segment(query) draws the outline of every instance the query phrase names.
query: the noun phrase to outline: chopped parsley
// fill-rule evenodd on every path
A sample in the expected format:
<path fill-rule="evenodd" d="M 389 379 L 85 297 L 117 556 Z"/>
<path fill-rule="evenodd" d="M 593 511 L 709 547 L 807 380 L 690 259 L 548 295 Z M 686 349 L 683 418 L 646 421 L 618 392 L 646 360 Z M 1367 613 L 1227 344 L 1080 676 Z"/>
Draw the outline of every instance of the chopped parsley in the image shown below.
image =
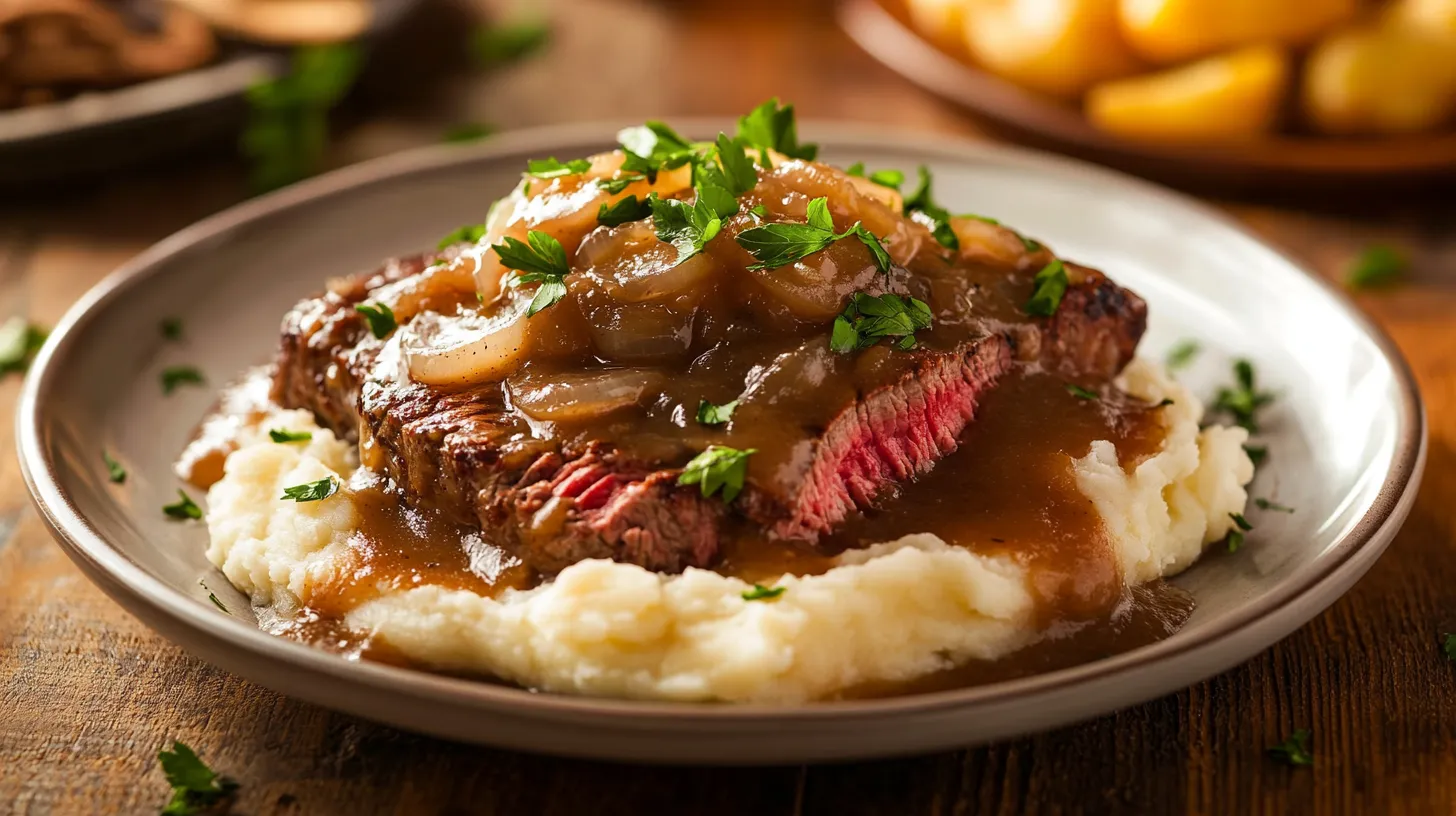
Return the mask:
<path fill-rule="evenodd" d="M 643 125 L 624 129 L 618 132 L 618 140 L 627 153 L 635 155 L 655 171 L 660 168 L 673 169 L 682 166 L 697 157 L 697 146 L 661 121 L 649 120 Z M 624 164 L 624 170 L 633 170 Z"/>
<path fill-rule="evenodd" d="M 760 219 L 767 217 L 768 212 L 765 206 L 761 203 L 755 205 L 751 208 L 748 211 Z"/>
<path fill-rule="evenodd" d="M 1444 633 L 1442 641 L 1442 651 L 1444 655 L 1449 661 L 1456 662 L 1456 633 Z"/>
<path fill-rule="evenodd" d="M 1254 434 L 1258 431 L 1257 412 L 1274 401 L 1274 394 L 1257 390 L 1255 382 L 1255 375 L 1252 363 L 1245 359 L 1238 359 L 1233 366 L 1235 382 L 1233 387 L 1220 388 L 1211 407 L 1212 412 L 1226 414 L 1239 426 Z"/>
<path fill-rule="evenodd" d="M 161 811 L 162 816 L 192 816 L 210 811 L 234 793 L 238 784 L 225 777 L 220 777 L 207 766 L 190 747 L 179 741 L 174 741 L 171 752 L 164 749 L 159 751 L 158 758 L 167 781 L 173 790 L 172 798 Z"/>
<path fill-rule="evenodd" d="M 932 178 L 929 170 L 924 164 L 916 168 L 919 181 L 917 188 L 904 201 L 904 212 L 907 216 L 918 211 L 926 222 L 937 242 L 949 249 L 957 252 L 960 247 L 959 240 L 949 223 L 951 215 L 945 208 L 935 203 L 932 197 Z"/>
<path fill-rule="evenodd" d="M 218 608 L 225 613 L 230 612 L 227 608 L 217 597 L 213 592 L 209 591 L 208 598 Z"/>
<path fill-rule="evenodd" d="M 564 248 L 557 239 L 544 232 L 534 230 L 527 232 L 528 243 L 509 237 L 503 238 L 503 243 L 492 246 L 504 266 L 519 272 L 511 284 L 526 283 L 535 283 L 539 285 L 527 311 L 527 317 L 532 316 L 562 299 L 566 293 L 565 277 L 570 271 Z"/>
<path fill-rule="evenodd" d="M 698 484 L 703 497 L 710 497 L 720 491 L 724 503 L 731 503 L 741 491 L 745 482 L 748 458 L 758 451 L 754 449 L 740 450 L 723 446 L 711 446 L 687 463 L 678 479 L 680 485 Z"/>
<path fill-rule="evenodd" d="M 355 310 L 364 316 L 374 337 L 382 340 L 395 330 L 397 323 L 393 310 L 386 304 L 382 303 L 374 304 L 362 303 L 355 306 Z"/>
<path fill-rule="evenodd" d="M 1255 504 L 1262 510 L 1289 513 L 1291 514 L 1295 512 L 1294 508 L 1274 502 L 1264 498 L 1255 498 Z"/>
<path fill-rule="evenodd" d="M 204 375 L 194 366 L 171 366 L 163 369 L 160 376 L 162 386 L 164 394 L 171 395 L 180 385 L 201 385 L 205 383 Z"/>
<path fill-rule="evenodd" d="M 841 353 L 867 348 L 886 338 L 898 338 L 894 345 L 901 350 L 914 349 L 917 343 L 914 333 L 931 325 L 932 317 L 928 304 L 911 297 L 904 297 L 890 293 L 874 296 L 863 293 L 855 293 L 842 313 L 835 318 L 831 335 L 831 350 Z"/>
<path fill-rule="evenodd" d="M 1300 729 L 1295 731 L 1281 743 L 1267 749 L 1271 756 L 1293 766 L 1313 766 L 1314 760 L 1309 744 L 1311 733 L 1308 729 Z"/>
<path fill-rule="evenodd" d="M 1017 236 L 1021 241 L 1028 252 L 1033 253 L 1041 251 L 1044 248 L 1043 245 L 1034 239 L 1025 236 L 1018 233 Z"/>
<path fill-rule="evenodd" d="M 487 124 L 471 122 L 456 125 L 446 130 L 442 136 L 442 141 L 446 143 L 462 144 L 478 141 L 490 136 L 495 132 L 496 128 Z"/>
<path fill-rule="evenodd" d="M 250 109 L 248 122 L 240 138 L 240 149 L 251 161 L 250 182 L 255 191 L 263 192 L 291 184 L 315 173 L 322 164 L 329 141 L 329 112 L 338 104 L 353 85 L 363 64 L 364 54 L 360 47 L 353 44 L 341 43 L 300 47 L 293 52 L 289 71 L 286 75 L 250 86 L 246 94 Z"/>
<path fill-rule="evenodd" d="M 162 511 L 170 518 L 178 520 L 194 520 L 203 518 L 201 508 L 182 490 L 178 489 L 179 501 L 173 504 L 163 505 Z"/>
<path fill-rule="evenodd" d="M 1170 398 L 1164 398 L 1152 407 L 1156 408 L 1160 408 L 1174 405 L 1176 403 Z"/>
<path fill-rule="evenodd" d="M 1198 342 L 1190 339 L 1184 339 L 1168 350 L 1165 360 L 1168 370 L 1178 370 L 1186 367 L 1201 353 L 1201 347 Z"/>
<path fill-rule="evenodd" d="M 738 121 L 737 137 L 746 145 L 760 149 L 763 167 L 769 167 L 767 154 L 762 151 L 775 151 L 795 159 L 812 160 L 817 156 L 818 146 L 814 144 L 801 144 L 798 140 L 793 104 L 780 106 L 778 98 L 773 98 L 761 104 Z"/>
<path fill-rule="evenodd" d="M 183 322 L 178 318 L 170 317 L 162 320 L 159 324 L 159 330 L 163 338 L 170 341 L 177 341 L 182 338 L 183 330 Z"/>
<path fill-rule="evenodd" d="M 691 205 L 676 199 L 663 199 L 654 192 L 647 200 L 652 212 L 655 230 L 659 239 L 674 246 L 678 251 L 677 263 L 681 263 L 700 253 L 708 243 L 721 232 L 723 221 L 740 211 L 736 199 L 730 192 L 707 178 L 699 177 L 696 186 L 697 197 Z"/>
<path fill-rule="evenodd" d="M 1230 513 L 1229 516 L 1239 530 L 1246 532 L 1253 530 L 1253 525 L 1247 521 L 1243 515 L 1238 513 Z"/>
<path fill-rule="evenodd" d="M 602 189 L 612 195 L 620 193 L 632 184 L 642 181 L 650 183 L 655 182 L 658 174 L 659 163 L 623 148 L 624 158 L 615 177 L 608 179 L 598 179 L 596 183 Z"/>
<path fill-rule="evenodd" d="M 1368 289 L 1388 286 L 1398 282 L 1408 269 L 1409 263 L 1405 255 L 1398 250 L 1388 245 L 1373 245 L 1365 249 L 1352 264 L 1346 276 L 1346 285 L 1352 289 Z"/>
<path fill-rule="evenodd" d="M 718 186 L 727 190 L 736 197 L 745 194 L 757 184 L 757 172 L 752 161 L 747 155 L 741 142 L 720 133 L 715 143 L 715 150 L 718 161 L 716 165 L 710 161 L 694 165 L 694 171 L 697 176 L 707 178 Z"/>
<path fill-rule="evenodd" d="M 107 468 L 110 481 L 116 484 L 121 484 L 125 482 L 127 477 L 127 473 L 123 466 L 118 462 L 108 453 L 103 450 L 102 457 Z"/>
<path fill-rule="evenodd" d="M 299 503 L 323 500 L 335 494 L 339 488 L 339 481 L 332 476 L 316 481 L 285 488 L 280 500 L 293 500 Z"/>
<path fill-rule="evenodd" d="M 1066 391 L 1078 399 L 1082 400 L 1095 401 L 1100 399 L 1098 393 L 1072 383 L 1066 383 Z"/>
<path fill-rule="evenodd" d="M 891 270 L 892 260 L 877 237 L 858 222 L 843 232 L 836 234 L 826 196 L 810 200 L 807 210 L 807 223 L 765 223 L 744 230 L 735 237 L 736 242 L 760 262 L 746 268 L 751 270 L 771 269 L 793 263 L 822 250 L 844 238 L 855 237 L 869 249 L 878 268 L 887 275 Z"/>
<path fill-rule="evenodd" d="M 1268 458 L 1268 450 L 1267 446 L 1246 445 L 1242 447 L 1256 469 Z"/>
<path fill-rule="evenodd" d="M 438 242 L 437 249 L 443 250 L 456 244 L 463 243 L 476 244 L 483 238 L 486 232 L 486 224 L 480 224 L 462 226 L 447 235 Z"/>
<path fill-rule="evenodd" d="M 537 159 L 529 160 L 527 164 L 527 174 L 540 179 L 549 179 L 584 173 L 591 168 L 591 162 L 586 159 L 576 159 L 564 163 L 552 156 L 545 159 Z"/>
<path fill-rule="evenodd" d="M 651 206 L 645 201 L 633 195 L 622 198 L 611 204 L 604 203 L 599 206 L 597 216 L 598 223 L 604 226 L 616 226 L 625 223 L 641 220 L 651 215 Z"/>
<path fill-rule="evenodd" d="M 849 167 L 846 171 L 848 175 L 858 177 L 867 177 L 869 181 L 882 186 L 897 190 L 903 185 L 905 178 L 903 171 L 891 169 L 876 171 L 867 175 L 863 162 L 857 162 Z"/>
<path fill-rule="evenodd" d="M 746 601 L 771 600 L 780 596 L 785 592 L 787 588 L 782 586 L 774 587 L 766 587 L 760 584 L 755 583 L 752 589 L 741 593 L 741 597 Z"/>
<path fill-rule="evenodd" d="M 1238 551 L 1244 542 L 1245 538 L 1245 533 L 1253 529 L 1252 525 L 1244 518 L 1242 514 L 1230 513 L 1229 516 L 1233 521 L 1236 529 L 1230 530 L 1226 538 L 1228 551 L 1232 553 Z"/>
<path fill-rule="evenodd" d="M 37 352 L 44 343 L 47 335 L 45 330 L 17 316 L 0 325 L 0 374 L 26 371 Z"/>
<path fill-rule="evenodd" d="M 719 425 L 728 423 L 739 402 L 735 400 L 720 405 L 716 405 L 706 400 L 700 400 L 696 414 L 697 422 L 704 425 Z"/>
<path fill-rule="evenodd" d="M 312 435 L 310 431 L 293 431 L 285 429 L 269 429 L 269 436 L 272 442 L 281 444 L 283 443 L 304 442 L 311 441 Z"/>
<path fill-rule="evenodd" d="M 1048 317 L 1054 315 L 1058 308 L 1069 284 L 1064 265 L 1060 259 L 1054 259 L 1037 273 L 1034 279 L 1034 293 L 1024 306 L 1024 310 L 1030 315 Z"/>
<path fill-rule="evenodd" d="M 519 60 L 544 47 L 550 39 L 550 29 L 546 22 L 538 20 L 525 20 L 490 26 L 480 26 L 472 32 L 470 45 L 472 54 L 478 64 L 488 67 Z"/>

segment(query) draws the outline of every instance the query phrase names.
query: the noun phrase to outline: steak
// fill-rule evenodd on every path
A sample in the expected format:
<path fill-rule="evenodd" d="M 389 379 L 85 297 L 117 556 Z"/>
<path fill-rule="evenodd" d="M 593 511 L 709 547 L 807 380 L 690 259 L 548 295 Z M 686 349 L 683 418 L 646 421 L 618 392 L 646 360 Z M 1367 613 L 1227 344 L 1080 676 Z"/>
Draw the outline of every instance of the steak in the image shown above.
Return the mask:
<path fill-rule="evenodd" d="M 911 350 L 915 362 L 898 381 L 857 396 L 817 435 L 792 495 L 776 495 L 750 482 L 732 506 L 677 483 L 683 462 L 644 461 L 603 439 L 570 446 L 535 438 L 506 404 L 498 384 L 452 391 L 374 372 L 381 348 L 354 307 L 378 288 L 422 273 L 427 256 L 394 261 L 375 272 L 333 282 L 326 294 L 302 301 L 285 317 L 272 394 L 283 407 L 310 409 L 323 424 L 346 438 L 359 439 L 362 463 L 387 474 L 409 500 L 432 506 L 454 521 L 479 525 L 487 537 L 542 572 L 552 573 L 583 559 L 604 557 L 667 573 L 714 564 L 733 513 L 780 539 L 812 544 L 853 511 L 865 508 L 888 487 L 922 475 L 953 450 L 986 391 L 1017 362 L 1039 362 L 1069 375 L 1113 376 L 1131 357 L 1146 325 L 1144 301 L 1091 270 L 1080 270 L 1053 317 L 1035 323 L 998 327 L 949 351 Z"/>

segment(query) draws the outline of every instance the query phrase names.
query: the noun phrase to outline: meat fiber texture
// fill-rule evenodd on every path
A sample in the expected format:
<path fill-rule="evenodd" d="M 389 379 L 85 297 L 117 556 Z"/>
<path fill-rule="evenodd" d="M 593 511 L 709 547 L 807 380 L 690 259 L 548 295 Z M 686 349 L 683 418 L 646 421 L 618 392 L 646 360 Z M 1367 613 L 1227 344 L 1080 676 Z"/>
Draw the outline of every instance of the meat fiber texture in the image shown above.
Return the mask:
<path fill-rule="evenodd" d="M 1041 638 L 1030 568 L 1009 557 L 982 556 L 921 533 L 846 554 L 825 575 L 780 578 L 784 593 L 771 600 L 745 601 L 745 582 L 696 568 L 671 576 L 610 560 L 576 562 L 543 586 L 490 598 L 431 585 L 389 592 L 349 612 L 347 623 L 374 635 L 421 665 L 441 670 L 495 675 L 528 687 L 556 692 L 643 699 L 790 704 L 827 696 L 863 683 L 904 681 L 972 659 L 996 659 Z M 1244 503 L 1253 468 L 1241 447 L 1246 435 L 1239 429 L 1197 427 L 1203 408 L 1193 396 L 1152 365 L 1136 361 L 1122 377 L 1122 387 L 1147 400 L 1172 399 L 1161 450 L 1125 474 L 1111 443 L 1100 442 L 1073 466 L 1078 485 L 1096 507 L 1113 544 L 1110 556 L 1130 585 L 1175 573 L 1191 564 L 1209 542 L 1222 538 Z M 226 476 L 209 492 L 210 559 L 257 603 L 289 615 L 346 565 L 346 543 L 356 516 L 346 491 L 320 503 L 277 502 L 283 486 L 349 471 L 342 454 L 322 435 L 312 446 L 246 443 L 228 458 Z"/>

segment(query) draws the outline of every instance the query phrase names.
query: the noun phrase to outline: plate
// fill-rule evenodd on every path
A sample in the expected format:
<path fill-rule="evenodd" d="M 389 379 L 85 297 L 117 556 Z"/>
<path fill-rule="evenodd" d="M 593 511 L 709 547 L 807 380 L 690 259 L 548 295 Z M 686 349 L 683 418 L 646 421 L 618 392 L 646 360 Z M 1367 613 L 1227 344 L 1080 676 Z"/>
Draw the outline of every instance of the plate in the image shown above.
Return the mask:
<path fill-rule="evenodd" d="M 565 697 L 347 659 L 259 632 L 247 604 L 205 560 L 206 532 L 200 525 L 168 522 L 160 511 L 179 488 L 169 466 L 224 381 L 271 356 L 282 314 L 297 300 L 321 290 L 325 278 L 374 267 L 385 256 L 417 251 L 460 224 L 482 220 L 492 197 L 510 190 L 528 157 L 585 155 L 612 146 L 615 126 L 587 125 L 517 132 L 472 147 L 439 146 L 355 166 L 241 205 L 174 235 L 128 263 L 82 299 L 57 326 L 28 376 L 18 408 L 18 442 L 25 477 L 46 524 L 82 570 L 127 610 L 202 659 L 287 695 L 402 727 L 454 739 L 541 752 L 642 761 L 764 764 L 893 755 L 962 746 L 1070 723 L 1165 694 L 1236 665 L 1296 629 L 1339 597 L 1380 555 L 1413 504 L 1425 454 L 1425 419 L 1413 379 L 1392 343 L 1336 292 L 1225 218 L 1178 194 L 1103 169 L 1023 150 L 851 127 L 804 125 L 831 163 L 866 162 L 870 168 L 931 166 L 947 206 L 999 217 L 1142 293 L 1152 306 L 1144 354 L 1157 355 L 1183 337 L 1196 337 L 1207 349 L 1186 376 L 1202 394 L 1226 380 L 1231 356 L 1255 359 L 1264 385 L 1281 394 L 1268 419 L 1270 456 L 1252 491 L 1298 507 L 1296 514 L 1266 514 L 1240 553 L 1215 553 L 1175 581 L 1199 601 L 1187 628 L 1165 641 L 1105 660 L 1006 683 L 893 699 L 818 703 L 790 708 L 636 702 Z M 185 363 L 201 366 L 211 386 L 161 394 L 161 368 Z M 186 343 L 164 343 L 157 324 L 171 315 L 185 318 Z M 115 455 L 131 474 L 123 486 L 108 483 L 101 451 Z M 706 138 L 729 122 L 691 122 L 683 131 Z M 233 611 L 226 615 L 207 600 L 210 589 Z"/>
<path fill-rule="evenodd" d="M 849 36 L 874 58 L 907 79 L 1033 142 L 1154 178 L 1221 191 L 1274 190 L 1347 190 L 1350 185 L 1393 192 L 1415 188 L 1433 189 L 1456 180 L 1456 132 L 1385 139 L 1356 139 L 1278 135 L 1245 145 L 1225 147 L 1176 146 L 1130 140 L 1100 130 L 1087 121 L 1078 108 L 1029 91 L 966 62 L 919 36 L 900 13 L 902 0 L 843 0 L 839 6 L 839 21 Z"/>

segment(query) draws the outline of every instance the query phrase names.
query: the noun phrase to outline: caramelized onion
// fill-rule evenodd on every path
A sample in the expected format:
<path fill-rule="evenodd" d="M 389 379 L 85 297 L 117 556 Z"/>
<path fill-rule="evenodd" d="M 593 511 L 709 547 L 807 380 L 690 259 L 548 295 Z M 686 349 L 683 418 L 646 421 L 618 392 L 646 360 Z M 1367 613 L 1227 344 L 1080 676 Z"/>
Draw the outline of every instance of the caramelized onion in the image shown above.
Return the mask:
<path fill-rule="evenodd" d="M 480 313 L 470 312 L 449 316 L 425 311 L 401 329 L 401 345 L 412 379 L 434 385 L 462 386 L 501 380 L 517 369 L 527 356 L 529 347 L 526 312 L 533 292 L 509 290 L 506 297 L 482 309 Z"/>
<path fill-rule="evenodd" d="M 511 378 L 506 385 L 514 408 L 537 420 L 559 422 L 582 421 L 641 404 L 644 398 L 659 393 L 665 380 L 664 374 L 650 369 L 625 368 L 583 372 L 528 373 Z"/>
<path fill-rule="evenodd" d="M 704 285 L 718 270 L 715 260 L 707 254 L 700 254 L 678 264 L 676 248 L 659 240 L 649 222 L 636 222 L 613 228 L 598 229 L 586 238 L 578 251 L 578 261 L 586 266 L 583 274 L 594 281 L 612 299 L 625 303 L 640 303 L 671 298 Z"/>

